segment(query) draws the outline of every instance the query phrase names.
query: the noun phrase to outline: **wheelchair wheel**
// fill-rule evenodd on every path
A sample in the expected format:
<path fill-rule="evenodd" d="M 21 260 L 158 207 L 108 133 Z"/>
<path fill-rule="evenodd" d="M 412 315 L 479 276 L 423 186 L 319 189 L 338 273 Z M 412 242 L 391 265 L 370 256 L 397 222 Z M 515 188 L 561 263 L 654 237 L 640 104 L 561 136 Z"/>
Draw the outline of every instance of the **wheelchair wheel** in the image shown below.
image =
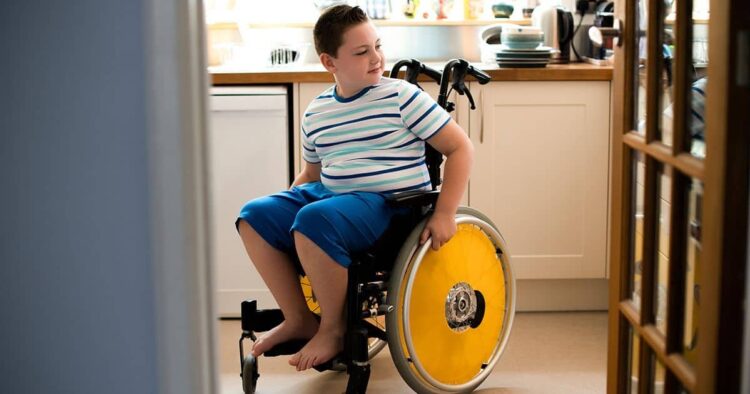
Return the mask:
<path fill-rule="evenodd" d="M 309 309 L 315 314 L 320 315 L 320 307 L 314 295 L 310 281 L 306 276 L 300 276 L 300 284 Z M 386 342 L 377 338 L 369 338 L 368 343 L 368 359 L 372 359 L 376 355 L 386 346 Z M 385 330 L 385 316 L 376 316 L 378 317 L 364 319 L 379 328 Z M 346 366 L 342 364 L 334 365 L 333 369 L 339 371 L 346 371 Z"/>
<path fill-rule="evenodd" d="M 243 392 L 246 394 L 254 394 L 257 386 L 257 381 L 259 377 L 257 359 L 251 355 L 248 355 L 243 362 L 242 381 Z"/>
<path fill-rule="evenodd" d="M 389 348 L 398 371 L 410 387 L 419 393 L 470 392 L 486 379 L 503 352 L 510 334 L 515 308 L 515 283 L 511 268 L 508 249 L 498 230 L 486 216 L 470 208 L 460 207 L 456 215 L 457 232 L 451 240 L 437 251 L 432 250 L 429 241 L 422 245 L 418 244 L 420 234 L 429 218 L 425 218 L 412 232 L 402 247 L 392 272 L 387 303 L 395 307 L 394 311 L 386 315 L 387 332 Z"/>

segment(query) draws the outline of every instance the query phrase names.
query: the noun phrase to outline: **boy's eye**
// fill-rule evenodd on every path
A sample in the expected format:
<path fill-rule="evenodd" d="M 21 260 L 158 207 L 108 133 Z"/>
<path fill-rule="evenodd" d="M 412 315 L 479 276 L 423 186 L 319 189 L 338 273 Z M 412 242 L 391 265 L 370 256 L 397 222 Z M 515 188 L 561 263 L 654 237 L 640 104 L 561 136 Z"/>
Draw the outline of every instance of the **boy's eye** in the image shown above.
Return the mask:
<path fill-rule="evenodd" d="M 367 50 L 363 50 L 365 51 L 355 54 L 358 55 L 363 55 L 367 53 Z"/>

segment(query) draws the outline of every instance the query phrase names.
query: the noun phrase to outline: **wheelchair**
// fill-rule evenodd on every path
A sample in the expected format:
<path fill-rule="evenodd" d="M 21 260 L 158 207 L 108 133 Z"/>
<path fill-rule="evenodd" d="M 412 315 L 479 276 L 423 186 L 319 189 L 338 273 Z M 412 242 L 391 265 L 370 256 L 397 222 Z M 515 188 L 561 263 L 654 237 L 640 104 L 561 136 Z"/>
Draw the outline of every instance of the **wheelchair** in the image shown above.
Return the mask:
<path fill-rule="evenodd" d="M 352 254 L 352 263 L 349 268 L 346 301 L 347 330 L 343 352 L 330 361 L 314 367 L 318 371 L 334 370 L 348 372 L 347 393 L 365 393 L 370 375 L 370 360 L 388 344 L 396 369 L 408 385 L 417 393 L 460 393 L 472 391 L 486 379 L 501 356 L 509 338 L 515 311 L 516 288 L 507 246 L 500 232 L 488 217 L 472 208 L 459 207 L 456 216 L 457 231 L 451 240 L 437 251 L 432 250 L 430 240 L 419 246 L 419 237 L 439 196 L 441 154 L 426 143 L 426 157 L 433 191 L 404 192 L 389 196 L 389 204 L 400 207 L 411 207 L 409 214 L 394 217 L 388 229 L 370 250 Z M 463 79 L 469 74 L 484 85 L 491 78 L 462 59 L 450 60 L 440 72 L 412 59 L 397 62 L 388 75 L 395 78 L 405 66 L 405 80 L 418 86 L 417 77 L 423 73 L 440 84 L 438 104 L 449 112 L 454 111 L 455 103 L 448 102 L 449 88 L 468 98 L 472 109 L 476 107 Z M 243 352 L 243 340 L 256 340 L 255 333 L 267 331 L 284 321 L 280 309 L 258 310 L 256 300 L 248 300 L 241 303 L 242 333 L 239 342 L 242 385 L 246 394 L 255 393 L 259 376 L 259 360 Z M 267 357 L 294 354 L 305 345 L 305 341 L 296 340 L 277 345 L 263 354 Z M 300 283 L 310 311 L 319 315 L 319 307 L 309 282 L 298 264 Z"/>

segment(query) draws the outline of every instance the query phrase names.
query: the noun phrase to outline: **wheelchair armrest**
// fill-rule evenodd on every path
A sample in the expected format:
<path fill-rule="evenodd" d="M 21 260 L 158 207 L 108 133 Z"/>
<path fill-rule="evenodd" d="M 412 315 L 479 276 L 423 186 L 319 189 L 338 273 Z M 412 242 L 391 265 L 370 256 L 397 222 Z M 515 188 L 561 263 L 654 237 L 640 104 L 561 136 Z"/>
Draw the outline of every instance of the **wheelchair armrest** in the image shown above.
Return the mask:
<path fill-rule="evenodd" d="M 439 195 L 439 191 L 410 191 L 412 192 L 407 192 L 391 194 L 386 198 L 389 205 L 397 207 L 423 207 L 435 204 Z"/>

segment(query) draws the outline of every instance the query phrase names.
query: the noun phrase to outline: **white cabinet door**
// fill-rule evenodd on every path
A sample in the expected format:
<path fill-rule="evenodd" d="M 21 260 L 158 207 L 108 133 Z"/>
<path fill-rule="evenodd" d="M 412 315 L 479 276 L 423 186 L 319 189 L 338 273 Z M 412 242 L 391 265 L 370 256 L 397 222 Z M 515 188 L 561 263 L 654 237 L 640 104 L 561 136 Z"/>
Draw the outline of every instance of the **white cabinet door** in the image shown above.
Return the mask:
<path fill-rule="evenodd" d="M 500 229 L 511 251 L 516 275 L 518 279 L 558 279 L 605 278 L 606 271 L 609 141 L 609 82 L 567 81 L 563 82 L 495 82 L 482 86 L 472 82 L 471 87 L 480 108 L 470 114 L 470 135 L 475 147 L 476 157 L 470 183 L 470 205 L 488 215 Z"/>
<path fill-rule="evenodd" d="M 243 95 L 236 92 L 215 89 L 213 93 L 226 91 L 227 95 L 212 95 L 211 100 L 210 158 L 209 173 L 211 193 L 211 217 L 210 232 L 212 239 L 211 259 L 214 269 L 216 289 L 216 307 L 220 316 L 238 316 L 240 311 L 240 301 L 250 298 L 257 299 L 261 308 L 270 308 L 276 305 L 267 288 L 248 257 L 235 228 L 234 222 L 242 206 L 251 199 L 281 191 L 288 187 L 288 141 L 286 89 L 282 87 L 281 94 Z"/>

